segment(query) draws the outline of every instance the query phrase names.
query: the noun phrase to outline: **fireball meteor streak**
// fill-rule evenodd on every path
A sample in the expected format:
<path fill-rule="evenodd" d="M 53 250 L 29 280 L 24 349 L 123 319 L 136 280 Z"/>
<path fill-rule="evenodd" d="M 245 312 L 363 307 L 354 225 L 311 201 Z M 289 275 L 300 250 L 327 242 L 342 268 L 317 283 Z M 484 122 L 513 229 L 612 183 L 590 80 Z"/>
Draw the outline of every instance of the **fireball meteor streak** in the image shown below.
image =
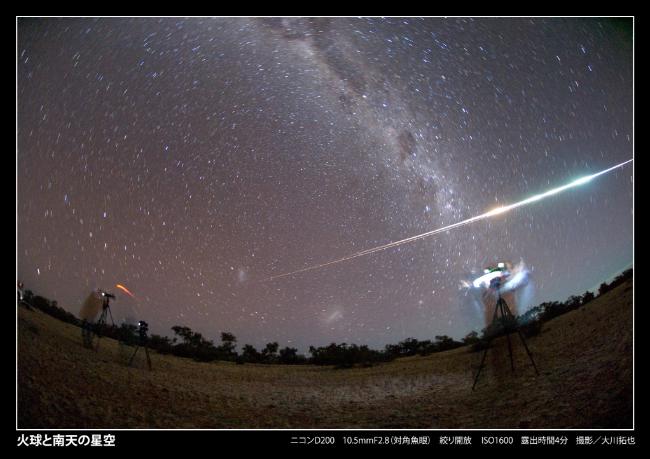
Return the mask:
<path fill-rule="evenodd" d="M 311 266 L 294 271 L 269 277 L 261 281 L 265 282 L 321 268 L 371 254 L 418 240 L 444 232 L 481 220 L 501 214 L 509 211 L 541 200 L 548 197 L 587 183 L 597 177 L 622 167 L 634 160 L 631 159 L 607 169 L 575 180 L 567 184 L 509 205 L 498 207 L 482 214 L 450 225 L 417 235 L 351 254 L 347 256 L 321 264 Z"/>
<path fill-rule="evenodd" d="M 135 299 L 135 297 L 127 288 L 120 284 L 116 284 L 116 288 L 118 288 L 120 289 L 130 296 Z"/>

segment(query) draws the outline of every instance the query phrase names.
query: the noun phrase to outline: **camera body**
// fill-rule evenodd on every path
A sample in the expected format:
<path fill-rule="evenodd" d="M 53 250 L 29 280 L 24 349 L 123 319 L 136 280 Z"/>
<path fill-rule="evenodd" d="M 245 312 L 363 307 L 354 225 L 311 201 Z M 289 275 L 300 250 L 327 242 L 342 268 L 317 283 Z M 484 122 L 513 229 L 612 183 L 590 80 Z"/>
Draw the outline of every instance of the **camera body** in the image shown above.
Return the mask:
<path fill-rule="evenodd" d="M 505 262 L 499 262 L 496 267 L 488 267 L 484 269 L 482 275 L 473 281 L 473 286 L 476 288 L 487 288 L 497 290 L 501 287 L 502 283 L 511 275 Z"/>
<path fill-rule="evenodd" d="M 496 277 L 492 279 L 491 278 L 489 287 L 492 289 L 496 290 L 500 289 L 502 281 L 502 277 Z"/>
<path fill-rule="evenodd" d="M 110 299 L 115 299 L 115 295 L 112 294 L 101 290 L 99 290 L 102 300 L 102 305 L 104 310 L 106 310 L 109 306 Z"/>
<path fill-rule="evenodd" d="M 148 331 L 148 323 L 142 320 L 141 319 L 138 323 L 138 332 L 140 340 L 142 341 L 146 340 Z"/>

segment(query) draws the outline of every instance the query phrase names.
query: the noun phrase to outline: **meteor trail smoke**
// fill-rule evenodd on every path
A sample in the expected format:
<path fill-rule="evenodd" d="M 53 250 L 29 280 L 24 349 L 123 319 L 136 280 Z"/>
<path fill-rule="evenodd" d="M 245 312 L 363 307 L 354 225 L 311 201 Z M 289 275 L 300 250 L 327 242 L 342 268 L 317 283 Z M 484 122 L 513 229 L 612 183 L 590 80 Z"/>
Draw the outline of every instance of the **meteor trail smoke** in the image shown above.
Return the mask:
<path fill-rule="evenodd" d="M 460 227 L 481 220 L 492 217 L 540 200 L 567 190 L 587 183 L 597 177 L 622 167 L 634 160 L 631 159 L 607 169 L 575 180 L 567 184 L 509 205 L 498 207 L 482 214 L 444 227 L 372 248 L 357 252 L 347 256 L 321 264 L 311 266 L 290 272 L 269 277 L 261 281 L 265 282 L 321 268 L 371 254 L 428 237 Z"/>

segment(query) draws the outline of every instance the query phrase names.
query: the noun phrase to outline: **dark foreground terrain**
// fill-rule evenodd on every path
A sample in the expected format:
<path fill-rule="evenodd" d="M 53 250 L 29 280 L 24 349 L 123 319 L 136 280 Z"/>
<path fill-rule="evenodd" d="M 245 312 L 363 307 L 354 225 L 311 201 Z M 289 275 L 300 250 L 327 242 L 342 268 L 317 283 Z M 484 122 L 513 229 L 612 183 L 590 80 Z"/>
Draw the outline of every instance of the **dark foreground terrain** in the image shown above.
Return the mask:
<path fill-rule="evenodd" d="M 80 329 L 37 311 L 18 309 L 18 427 L 23 428 L 623 428 L 632 427 L 632 285 L 629 281 L 584 306 L 544 324 L 540 334 L 527 340 L 541 374 L 536 376 L 518 339 L 514 341 L 516 371 L 511 374 L 504 337 L 488 352 L 487 365 L 474 392 L 470 388 L 482 354 L 465 347 L 424 357 L 410 357 L 368 368 L 336 369 L 332 367 L 237 364 L 228 362 L 200 363 L 187 359 L 151 353 L 153 371 L 147 371 L 140 350 L 132 368 L 126 365 L 134 349 L 104 337 L 97 353 L 82 347 Z"/>

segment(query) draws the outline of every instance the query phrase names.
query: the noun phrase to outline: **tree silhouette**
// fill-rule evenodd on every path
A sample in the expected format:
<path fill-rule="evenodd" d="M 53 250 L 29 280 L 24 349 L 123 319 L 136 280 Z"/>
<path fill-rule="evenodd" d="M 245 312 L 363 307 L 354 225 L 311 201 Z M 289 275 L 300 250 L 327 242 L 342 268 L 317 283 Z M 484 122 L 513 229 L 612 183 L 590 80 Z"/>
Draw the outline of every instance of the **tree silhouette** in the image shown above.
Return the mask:
<path fill-rule="evenodd" d="M 463 338 L 462 342 L 466 345 L 472 345 L 479 341 L 479 336 L 477 331 L 472 331 Z"/>
<path fill-rule="evenodd" d="M 581 301 L 581 302 L 583 305 L 593 300 L 595 297 L 594 293 L 590 291 L 586 291 L 583 295 Z"/>
<path fill-rule="evenodd" d="M 279 362 L 285 364 L 290 364 L 295 363 L 298 359 L 298 349 L 294 348 L 286 347 L 279 351 Z"/>
<path fill-rule="evenodd" d="M 279 345 L 276 341 L 271 343 L 267 343 L 266 347 L 262 351 L 262 360 L 268 363 L 274 363 L 277 359 L 277 353 Z"/>
<path fill-rule="evenodd" d="M 567 299 L 566 304 L 567 311 L 568 310 L 572 310 L 576 309 L 581 306 L 582 302 L 582 298 L 580 296 L 572 295 Z"/>
<path fill-rule="evenodd" d="M 242 349 L 242 357 L 245 362 L 254 363 L 261 362 L 262 358 L 261 354 L 257 351 L 255 347 L 249 344 L 245 344 Z"/>
<path fill-rule="evenodd" d="M 172 331 L 184 340 L 181 344 L 176 344 L 173 349 L 175 355 L 186 357 L 190 357 L 200 361 L 209 361 L 218 359 L 220 355 L 219 349 L 214 346 L 213 342 L 205 339 L 200 333 L 192 331 L 189 327 L 183 326 L 173 326 Z"/>
<path fill-rule="evenodd" d="M 235 350 L 236 344 L 236 338 L 233 333 L 226 332 L 222 332 L 221 335 L 222 345 L 218 347 L 223 357 L 223 358 L 230 359 L 234 359 L 237 355 Z"/>
<path fill-rule="evenodd" d="M 606 282 L 602 282 L 598 290 L 598 294 L 601 295 L 608 292 L 610 290 L 610 286 Z"/>
<path fill-rule="evenodd" d="M 438 351 L 443 351 L 453 349 L 463 344 L 457 342 L 452 338 L 446 335 L 445 335 L 435 337 L 436 341 L 436 347 Z"/>

